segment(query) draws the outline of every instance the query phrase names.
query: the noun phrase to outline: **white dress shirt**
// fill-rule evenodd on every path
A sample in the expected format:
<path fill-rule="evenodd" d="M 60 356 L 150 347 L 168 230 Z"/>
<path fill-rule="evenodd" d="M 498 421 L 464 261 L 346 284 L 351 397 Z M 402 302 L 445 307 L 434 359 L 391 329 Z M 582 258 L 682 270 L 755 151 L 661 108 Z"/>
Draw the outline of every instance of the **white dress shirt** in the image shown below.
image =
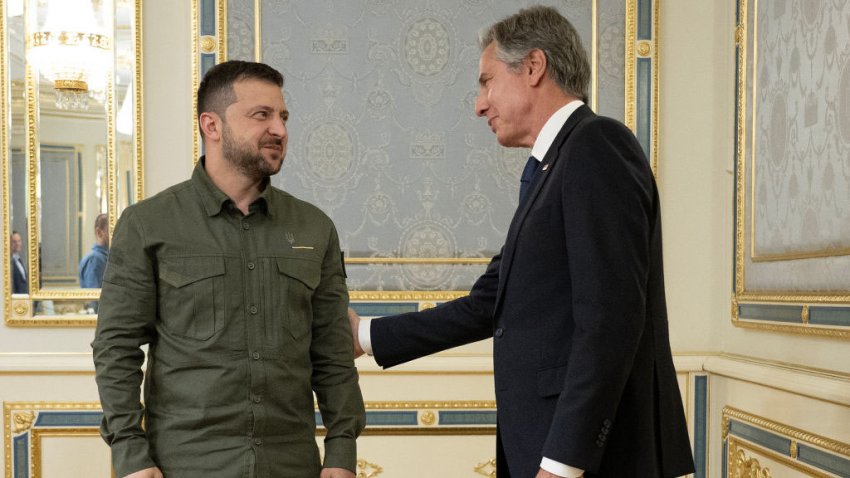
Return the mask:
<path fill-rule="evenodd" d="M 575 100 L 558 109 L 546 122 L 537 137 L 532 149 L 532 156 L 541 161 L 548 152 L 557 135 L 573 112 L 585 103 L 579 100 Z M 564 478 L 577 478 L 583 475 L 584 470 L 567 465 L 548 458 L 542 457 L 540 468 L 548 472 Z M 358 334 L 360 346 L 367 355 L 373 355 L 369 320 L 364 320 L 359 323 Z"/>

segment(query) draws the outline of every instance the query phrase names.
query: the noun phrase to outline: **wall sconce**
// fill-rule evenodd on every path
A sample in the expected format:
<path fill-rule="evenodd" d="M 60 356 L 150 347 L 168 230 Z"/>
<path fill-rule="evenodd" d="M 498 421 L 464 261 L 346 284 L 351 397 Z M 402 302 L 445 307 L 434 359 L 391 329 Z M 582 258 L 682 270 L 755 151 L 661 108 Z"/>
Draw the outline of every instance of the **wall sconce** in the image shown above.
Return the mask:
<path fill-rule="evenodd" d="M 61 109 L 70 110 L 87 110 L 89 97 L 98 97 L 105 87 L 108 72 L 112 63 L 113 40 L 98 24 L 91 0 L 48 0 L 46 7 L 46 19 L 42 26 L 36 26 L 27 39 L 27 57 L 43 77 L 52 82 L 56 93 L 56 106 Z M 36 13 L 34 23 L 38 23 L 38 17 L 43 16 Z"/>

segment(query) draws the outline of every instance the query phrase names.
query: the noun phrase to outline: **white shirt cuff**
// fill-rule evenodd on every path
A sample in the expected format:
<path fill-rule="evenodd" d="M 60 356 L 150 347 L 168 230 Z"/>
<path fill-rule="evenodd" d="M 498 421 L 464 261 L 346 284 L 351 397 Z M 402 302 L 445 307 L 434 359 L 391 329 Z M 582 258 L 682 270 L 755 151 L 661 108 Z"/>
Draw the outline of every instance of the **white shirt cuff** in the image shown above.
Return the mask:
<path fill-rule="evenodd" d="M 371 321 L 369 320 L 361 320 L 358 327 L 358 333 L 359 343 L 361 348 L 364 352 L 370 356 L 373 356 L 373 351 L 371 341 L 371 327 L 370 329 Z"/>
<path fill-rule="evenodd" d="M 583 476 L 584 470 L 572 467 L 550 459 L 543 456 L 540 467 L 547 472 L 566 478 L 577 478 Z"/>

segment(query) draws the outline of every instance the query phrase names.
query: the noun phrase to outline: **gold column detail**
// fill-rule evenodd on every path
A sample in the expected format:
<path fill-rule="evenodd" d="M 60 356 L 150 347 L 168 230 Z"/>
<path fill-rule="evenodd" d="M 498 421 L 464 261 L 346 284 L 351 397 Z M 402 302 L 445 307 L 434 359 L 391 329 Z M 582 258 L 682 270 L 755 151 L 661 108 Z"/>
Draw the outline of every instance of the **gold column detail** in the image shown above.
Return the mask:
<path fill-rule="evenodd" d="M 730 421 L 729 417 L 725 416 L 722 419 L 721 431 L 722 435 L 722 440 L 725 441 L 727 440 L 729 433 L 730 425 Z"/>
<path fill-rule="evenodd" d="M 20 317 L 30 317 L 30 300 L 12 300 L 12 308 L 15 316 Z"/>
<path fill-rule="evenodd" d="M 361 459 L 357 461 L 357 473 L 356 478 L 373 478 L 378 476 L 383 472 L 383 468 L 377 464 L 371 463 Z"/>
<path fill-rule="evenodd" d="M 792 440 L 790 444 L 790 448 L 789 451 L 791 458 L 796 459 L 798 458 L 798 445 L 797 441 L 793 440 Z"/>
<path fill-rule="evenodd" d="M 215 37 L 210 35 L 200 36 L 200 48 L 202 53 L 209 54 L 217 52 L 218 43 Z"/>
<path fill-rule="evenodd" d="M 32 411 L 27 411 L 25 412 L 17 412 L 12 415 L 12 420 L 14 424 L 14 433 L 21 433 L 31 429 L 37 415 Z"/>
<path fill-rule="evenodd" d="M 423 425 L 430 426 L 436 424 L 436 415 L 431 411 L 422 411 L 419 416 L 419 420 Z"/>
<path fill-rule="evenodd" d="M 650 56 L 652 49 L 650 41 L 639 41 L 637 47 L 637 54 L 642 57 L 646 57 Z"/>
<path fill-rule="evenodd" d="M 496 472 L 497 464 L 496 457 L 489 460 L 479 464 L 475 466 L 473 471 L 477 474 L 483 476 L 492 478 L 496 478 L 497 474 Z"/>
<path fill-rule="evenodd" d="M 808 325 L 809 323 L 809 306 L 807 305 L 803 305 L 802 308 L 801 317 L 802 323 Z"/>

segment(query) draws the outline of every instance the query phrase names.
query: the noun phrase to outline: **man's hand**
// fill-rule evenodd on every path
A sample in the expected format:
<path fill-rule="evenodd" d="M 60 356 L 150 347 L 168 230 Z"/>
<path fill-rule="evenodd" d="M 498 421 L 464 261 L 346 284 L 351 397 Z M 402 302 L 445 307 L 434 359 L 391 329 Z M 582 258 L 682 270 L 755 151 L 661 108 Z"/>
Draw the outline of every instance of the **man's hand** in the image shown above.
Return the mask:
<path fill-rule="evenodd" d="M 355 474 L 348 470 L 340 468 L 325 468 L 321 470 L 320 478 L 355 478 Z"/>
<path fill-rule="evenodd" d="M 366 352 L 361 348 L 359 340 L 359 330 L 360 318 L 356 312 L 352 309 L 348 307 L 348 316 L 350 324 L 352 331 L 354 346 L 354 357 L 355 359 L 361 356 Z"/>
<path fill-rule="evenodd" d="M 535 478 L 565 478 L 558 475 L 556 475 L 549 472 L 540 468 Z M 581 478 L 584 476 L 583 474 L 578 477 L 575 478 Z"/>
<path fill-rule="evenodd" d="M 124 478 L 164 478 L 164 476 L 158 467 L 151 467 L 130 474 L 125 476 Z"/>

